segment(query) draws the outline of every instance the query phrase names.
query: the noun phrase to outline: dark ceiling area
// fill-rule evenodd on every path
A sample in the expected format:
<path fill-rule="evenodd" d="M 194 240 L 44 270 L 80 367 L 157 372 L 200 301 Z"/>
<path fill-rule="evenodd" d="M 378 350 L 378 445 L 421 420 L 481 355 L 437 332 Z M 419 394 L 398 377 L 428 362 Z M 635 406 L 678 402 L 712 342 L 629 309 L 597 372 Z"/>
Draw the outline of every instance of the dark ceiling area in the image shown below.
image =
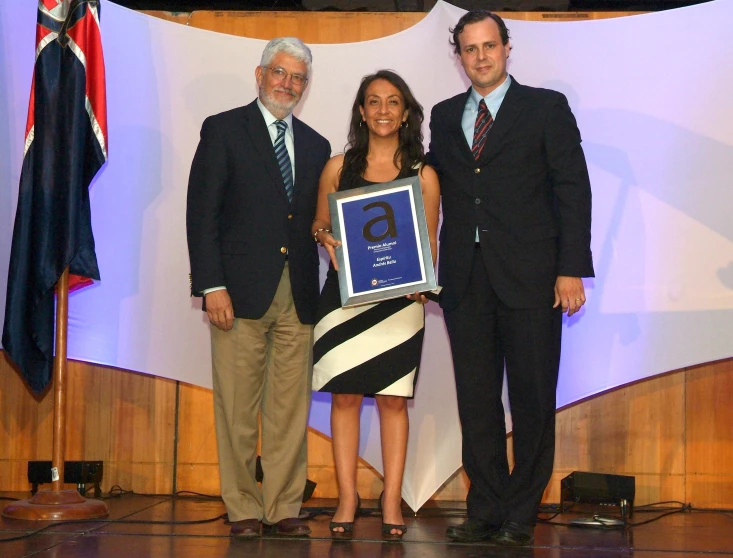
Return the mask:
<path fill-rule="evenodd" d="M 135 10 L 157 10 L 175 12 L 188 12 L 200 10 L 231 11 L 358 11 L 374 12 L 395 11 L 418 12 L 430 11 L 436 0 L 206 0 L 110 0 L 115 3 Z M 465 9 L 484 8 L 496 11 L 658 11 L 697 4 L 708 0 L 507 0 L 454 0 L 450 3 Z"/>

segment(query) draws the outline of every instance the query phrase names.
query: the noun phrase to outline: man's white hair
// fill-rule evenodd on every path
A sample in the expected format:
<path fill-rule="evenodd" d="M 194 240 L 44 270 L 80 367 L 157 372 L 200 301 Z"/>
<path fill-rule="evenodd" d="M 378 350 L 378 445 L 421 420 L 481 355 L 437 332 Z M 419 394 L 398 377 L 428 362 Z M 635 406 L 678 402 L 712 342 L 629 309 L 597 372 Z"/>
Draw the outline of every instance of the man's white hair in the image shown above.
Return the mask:
<path fill-rule="evenodd" d="M 310 77 L 312 66 L 312 55 L 310 50 L 300 39 L 293 37 L 283 37 L 273 39 L 267 44 L 262 54 L 260 66 L 268 66 L 276 54 L 283 52 L 306 64 L 307 68 L 307 77 Z"/>

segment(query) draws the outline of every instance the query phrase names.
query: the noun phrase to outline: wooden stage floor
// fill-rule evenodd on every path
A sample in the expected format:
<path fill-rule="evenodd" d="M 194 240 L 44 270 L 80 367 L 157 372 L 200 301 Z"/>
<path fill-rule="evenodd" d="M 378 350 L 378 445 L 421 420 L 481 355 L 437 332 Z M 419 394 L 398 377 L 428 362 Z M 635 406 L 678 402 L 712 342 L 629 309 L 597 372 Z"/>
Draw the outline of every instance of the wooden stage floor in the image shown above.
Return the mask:
<path fill-rule="evenodd" d="M 331 541 L 328 530 L 329 516 L 322 512 L 309 520 L 313 533 L 309 538 L 287 539 L 267 537 L 252 541 L 233 540 L 228 536 L 229 528 L 222 520 L 223 503 L 212 499 L 176 498 L 127 494 L 106 500 L 110 510 L 109 521 L 93 521 L 59 524 L 32 535 L 50 523 L 0 519 L 0 554 L 2 558 L 30 557 L 39 558 L 139 558 L 238 557 L 289 558 L 328 557 L 441 558 L 535 557 L 604 558 L 632 556 L 640 558 L 733 557 L 733 512 L 690 511 L 672 514 L 649 523 L 621 530 L 606 530 L 572 527 L 542 523 L 536 530 L 536 540 L 532 547 L 510 549 L 481 543 L 469 544 L 448 543 L 444 536 L 446 527 L 463 521 L 462 504 L 444 502 L 423 508 L 417 516 L 405 515 L 408 530 L 403 543 L 383 542 L 380 538 L 380 517 L 374 508 L 372 514 L 358 519 L 355 529 L 355 538 L 352 542 Z M 303 510 L 317 512 L 335 505 L 334 500 L 313 500 L 308 501 Z M 591 515 L 592 510 L 559 514 L 553 521 L 566 523 L 574 519 Z M 639 523 L 661 516 L 663 512 L 638 510 L 631 521 Z M 27 498 L 28 494 L 0 493 L 0 497 Z M 376 501 L 364 501 L 365 507 L 376 508 Z M 610 508 L 606 515 L 618 514 L 618 509 Z M 0 506 L 4 507 L 10 500 L 1 499 Z"/>

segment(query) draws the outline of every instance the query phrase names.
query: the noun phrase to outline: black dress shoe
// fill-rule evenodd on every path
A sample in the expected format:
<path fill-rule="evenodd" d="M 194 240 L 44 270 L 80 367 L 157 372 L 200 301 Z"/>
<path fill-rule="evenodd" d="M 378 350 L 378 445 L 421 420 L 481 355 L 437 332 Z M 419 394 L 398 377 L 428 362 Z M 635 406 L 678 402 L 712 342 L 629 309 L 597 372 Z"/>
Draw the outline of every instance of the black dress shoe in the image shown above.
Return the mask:
<path fill-rule="evenodd" d="M 357 505 L 354 514 L 354 521 L 348 522 L 339 522 L 331 521 L 329 525 L 329 529 L 331 533 L 331 537 L 334 539 L 345 540 L 349 540 L 353 538 L 355 521 L 361 514 L 361 500 L 359 495 L 357 492 Z M 337 530 L 341 527 L 341 531 Z"/>
<path fill-rule="evenodd" d="M 534 541 L 534 526 L 527 525 L 512 521 L 506 521 L 498 532 L 492 537 L 492 541 L 499 545 L 508 546 L 526 546 L 531 545 Z"/>
<path fill-rule="evenodd" d="M 467 518 L 463 524 L 449 527 L 446 532 L 447 538 L 453 541 L 462 542 L 477 542 L 491 539 L 499 530 L 499 526 L 473 518 Z"/>
<path fill-rule="evenodd" d="M 286 518 L 274 524 L 265 526 L 267 534 L 277 536 L 285 536 L 289 537 L 306 536 L 310 534 L 311 530 L 304 521 L 297 518 Z"/>
<path fill-rule="evenodd" d="M 383 521 L 381 533 L 384 540 L 401 541 L 404 535 L 407 531 L 407 528 L 405 524 L 390 524 Z M 383 507 L 382 503 L 384 495 L 384 491 L 383 490 L 378 499 L 378 508 L 381 514 Z M 398 532 L 396 533 L 392 533 L 393 530 Z"/>

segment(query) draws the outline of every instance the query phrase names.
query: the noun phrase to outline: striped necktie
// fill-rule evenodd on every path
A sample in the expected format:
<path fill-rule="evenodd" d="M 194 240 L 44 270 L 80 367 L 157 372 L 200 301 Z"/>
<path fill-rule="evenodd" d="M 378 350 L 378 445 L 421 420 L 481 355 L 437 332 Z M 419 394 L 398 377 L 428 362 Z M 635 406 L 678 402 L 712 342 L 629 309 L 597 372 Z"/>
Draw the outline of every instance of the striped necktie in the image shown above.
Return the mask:
<path fill-rule="evenodd" d="M 278 119 L 275 123 L 277 130 L 277 136 L 274 145 L 275 152 L 278 164 L 284 181 L 286 194 L 289 201 L 292 201 L 293 189 L 293 177 L 291 161 L 285 143 L 285 133 L 287 129 L 287 122 Z"/>
<path fill-rule="evenodd" d="M 472 150 L 475 160 L 478 160 L 485 144 L 488 133 L 493 123 L 493 119 L 488 109 L 484 99 L 482 99 L 479 103 L 478 111 L 475 123 Z"/>

